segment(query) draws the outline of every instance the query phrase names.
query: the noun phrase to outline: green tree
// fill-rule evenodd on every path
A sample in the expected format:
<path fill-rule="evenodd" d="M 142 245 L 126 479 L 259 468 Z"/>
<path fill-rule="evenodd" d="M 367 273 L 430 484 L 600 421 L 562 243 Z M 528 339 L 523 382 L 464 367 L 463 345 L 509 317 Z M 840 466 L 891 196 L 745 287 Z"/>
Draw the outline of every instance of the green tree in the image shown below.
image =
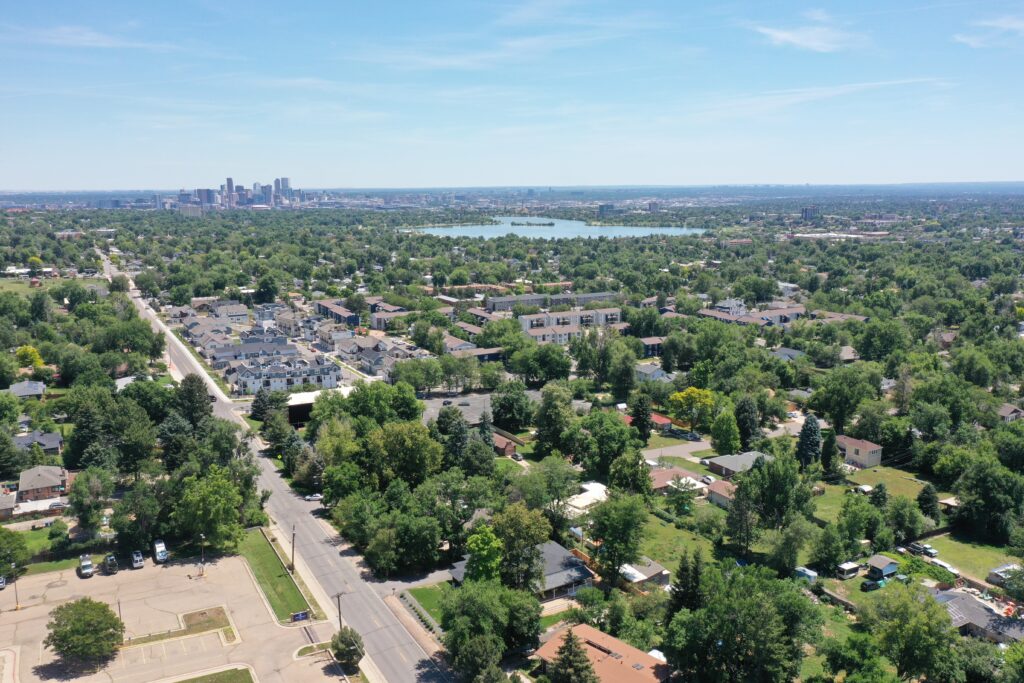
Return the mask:
<path fill-rule="evenodd" d="M 883 653 L 895 666 L 901 678 L 929 677 L 941 667 L 941 661 L 959 638 L 951 623 L 945 607 L 941 605 L 919 585 L 907 586 L 897 583 L 886 588 L 876 599 L 867 604 L 862 612 L 862 617 L 866 627 L 877 638 Z"/>
<path fill-rule="evenodd" d="M 524 384 L 517 380 L 503 383 L 494 390 L 490 399 L 494 422 L 498 426 L 510 432 L 520 432 L 533 418 L 533 409 Z"/>
<path fill-rule="evenodd" d="M 598 683 L 599 679 L 595 673 L 583 646 L 570 627 L 565 632 L 562 642 L 557 651 L 555 660 L 547 667 L 546 674 L 551 683 Z"/>
<path fill-rule="evenodd" d="M 104 603 L 85 597 L 80 599 L 60 605 L 50 613 L 50 620 L 47 626 L 48 634 L 43 644 L 54 651 L 68 664 L 96 664 L 112 658 L 123 641 L 125 626 L 110 607 Z"/>
<path fill-rule="evenodd" d="M 787 519 L 796 514 L 808 514 L 812 509 L 812 492 L 810 482 L 805 480 L 800 474 L 799 465 L 794 457 L 786 455 L 769 460 L 765 458 L 758 458 L 751 469 L 740 478 L 737 488 L 737 496 L 741 492 L 748 497 L 754 510 L 766 528 L 780 528 Z"/>
<path fill-rule="evenodd" d="M 804 547 L 813 543 L 816 537 L 817 527 L 804 516 L 794 516 L 780 531 L 775 532 L 767 560 L 767 564 L 778 572 L 780 577 L 787 577 L 791 575 L 799 563 L 798 558 Z"/>
<path fill-rule="evenodd" d="M 734 498 L 729 507 L 726 520 L 726 526 L 730 537 L 740 548 L 743 555 L 749 555 L 751 547 L 760 535 L 760 525 L 761 521 L 756 510 L 748 488 L 739 487 L 734 490 Z"/>
<path fill-rule="evenodd" d="M 869 496 L 869 500 L 874 507 L 880 510 L 884 510 L 889 502 L 889 496 L 887 487 L 883 481 L 874 486 Z"/>
<path fill-rule="evenodd" d="M 812 395 L 809 402 L 811 407 L 827 416 L 836 433 L 843 434 L 847 423 L 854 413 L 861 401 L 873 394 L 873 389 L 870 385 L 864 372 L 859 368 L 851 366 L 843 366 L 828 373 L 822 382 Z"/>
<path fill-rule="evenodd" d="M 712 446 L 719 454 L 732 454 L 738 452 L 741 444 L 740 434 L 735 417 L 732 411 L 727 409 L 720 412 L 715 418 L 712 424 L 711 431 Z"/>
<path fill-rule="evenodd" d="M 620 343 L 614 346 L 609 365 L 608 374 L 608 380 L 612 394 L 617 400 L 624 400 L 632 390 L 635 385 L 635 376 L 637 357 L 633 350 Z"/>
<path fill-rule="evenodd" d="M 502 542 L 495 534 L 492 528 L 488 525 L 483 525 L 467 538 L 466 545 L 469 556 L 466 567 L 466 580 L 481 581 L 496 580 L 500 578 L 503 553 L 504 548 Z"/>
<path fill-rule="evenodd" d="M 761 435 L 759 411 L 755 400 L 750 395 L 745 395 L 737 401 L 734 413 L 740 438 L 740 448 L 745 451 L 750 450 L 753 444 Z"/>
<path fill-rule="evenodd" d="M 652 404 L 650 395 L 642 391 L 638 391 L 633 397 L 630 408 L 630 415 L 632 419 L 632 425 L 637 431 L 643 444 L 646 445 L 649 441 L 654 425 L 652 418 Z"/>
<path fill-rule="evenodd" d="M 138 480 L 132 487 L 114 506 L 110 525 L 117 533 L 117 540 L 120 547 L 126 550 L 146 549 L 156 536 L 156 531 L 163 509 L 156 486 L 144 480 Z"/>
<path fill-rule="evenodd" d="M 256 304 L 266 303 L 272 303 L 276 300 L 279 291 L 277 283 L 271 275 L 267 274 L 260 278 L 253 299 Z"/>
<path fill-rule="evenodd" d="M 19 569 L 24 567 L 30 559 L 30 552 L 23 535 L 0 526 L 0 574 L 6 575 L 13 562 Z"/>
<path fill-rule="evenodd" d="M 907 543 L 918 538 L 924 529 L 924 518 L 917 505 L 912 499 L 904 496 L 894 496 L 890 500 L 886 510 L 888 526 L 892 529 L 896 543 Z"/>
<path fill-rule="evenodd" d="M 235 483 L 229 478 L 227 470 L 214 464 L 203 475 L 192 475 L 185 478 L 180 494 L 175 502 L 171 516 L 182 535 L 194 541 L 199 540 L 201 534 L 205 536 L 205 542 L 214 548 L 230 548 L 236 546 L 243 534 L 239 511 L 242 504 L 242 498 Z"/>
<path fill-rule="evenodd" d="M 838 565 L 847 561 L 850 557 L 848 546 L 838 527 L 835 523 L 829 523 L 821 531 L 812 547 L 811 558 L 812 564 L 816 566 L 821 573 L 828 576 L 834 576 Z"/>
<path fill-rule="evenodd" d="M 576 418 L 571 406 L 571 395 L 567 388 L 560 384 L 550 384 L 543 387 L 540 404 L 537 409 L 535 419 L 537 431 L 535 445 L 535 451 L 543 455 L 548 455 L 555 450 L 562 450 L 562 435 Z M 497 409 L 495 415 L 497 420 Z"/>
<path fill-rule="evenodd" d="M 540 579 L 540 545 L 547 541 L 551 532 L 551 525 L 540 511 L 530 510 L 522 503 L 518 502 L 508 506 L 493 516 L 492 523 L 493 529 L 503 548 L 500 574 L 502 581 L 505 585 L 515 589 L 532 590 Z"/>
<path fill-rule="evenodd" d="M 102 512 L 106 506 L 114 488 L 113 476 L 107 471 L 93 466 L 76 475 L 69 492 L 69 511 L 78 518 L 80 527 L 85 530 L 92 531 L 98 529 Z"/>
<path fill-rule="evenodd" d="M 841 462 L 834 430 L 829 429 L 822 431 L 821 459 L 823 478 L 829 482 L 834 482 L 843 476 L 840 468 Z"/>
<path fill-rule="evenodd" d="M 19 366 L 24 368 L 29 367 L 37 368 L 43 366 L 44 362 L 38 350 L 34 346 L 26 345 L 16 348 L 15 356 Z"/>
<path fill-rule="evenodd" d="M 362 639 L 359 633 L 351 627 L 344 626 L 333 635 L 331 641 L 331 651 L 337 661 L 344 667 L 348 669 L 354 669 L 362 658 L 365 650 Z"/>
<path fill-rule="evenodd" d="M 668 400 L 669 406 L 674 415 L 689 422 L 691 429 L 695 430 L 702 427 L 710 416 L 715 404 L 713 393 L 708 390 L 690 386 L 681 392 L 673 393 Z"/>
<path fill-rule="evenodd" d="M 705 564 L 703 552 L 699 549 L 692 555 L 684 548 L 671 588 L 668 609 L 669 619 L 683 609 L 691 611 L 701 609 L 707 605 L 707 590 L 705 574 Z"/>
<path fill-rule="evenodd" d="M 639 559 L 640 547 L 646 532 L 647 509 L 643 497 L 636 495 L 619 496 L 611 498 L 595 507 L 590 513 L 592 535 L 602 543 L 596 558 L 602 576 L 612 587 L 617 584 L 623 564 L 633 562 Z"/>
<path fill-rule="evenodd" d="M 923 515 L 937 523 L 941 522 L 941 513 L 939 505 L 939 500 L 937 491 L 932 483 L 926 483 L 916 498 L 917 505 Z"/>
<path fill-rule="evenodd" d="M 199 426 L 203 419 L 212 415 L 212 409 L 206 384 L 200 376 L 195 374 L 186 375 L 175 391 L 175 400 L 177 411 L 195 428 Z"/>
<path fill-rule="evenodd" d="M 805 471 L 811 465 L 821 460 L 822 446 L 822 441 L 820 427 L 818 422 L 814 415 L 807 415 L 799 435 L 795 454 L 800 466 L 801 471 Z"/>
<path fill-rule="evenodd" d="M 12 438 L 6 431 L 0 431 L 0 478 L 6 479 L 15 478 L 24 467 L 24 458 L 22 452 L 16 447 Z"/>
<path fill-rule="evenodd" d="M 608 481 L 612 489 L 626 493 L 638 494 L 648 499 L 652 493 L 652 485 L 650 471 L 643 456 L 636 450 L 624 453 L 615 459 L 610 466 Z"/>

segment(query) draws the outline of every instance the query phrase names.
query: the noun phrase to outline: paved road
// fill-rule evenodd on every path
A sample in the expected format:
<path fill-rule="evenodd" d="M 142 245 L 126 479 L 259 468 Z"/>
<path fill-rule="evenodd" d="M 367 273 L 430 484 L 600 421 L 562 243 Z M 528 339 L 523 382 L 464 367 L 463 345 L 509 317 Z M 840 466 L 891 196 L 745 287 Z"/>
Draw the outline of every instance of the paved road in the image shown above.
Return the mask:
<path fill-rule="evenodd" d="M 341 613 L 346 624 L 356 629 L 362 635 L 367 655 L 389 683 L 411 683 L 415 681 L 447 681 L 451 678 L 437 666 L 405 629 L 372 587 L 361 578 L 359 571 L 348 558 L 342 557 L 337 548 L 338 535 L 329 533 L 313 514 L 319 505 L 306 502 L 294 493 L 266 458 L 256 457 L 262 471 L 259 482 L 261 487 L 272 492 L 267 506 L 268 512 L 280 528 L 288 530 L 295 528 L 296 553 L 313 575 L 306 580 L 315 580 L 326 594 L 333 597 L 341 593 Z M 195 373 L 204 378 L 211 393 L 215 397 L 214 414 L 249 428 L 243 418 L 233 410 L 232 402 L 205 372 L 200 364 L 133 289 L 132 298 L 141 315 L 166 336 L 169 361 L 184 375 Z M 117 274 L 107 270 L 107 275 Z"/>

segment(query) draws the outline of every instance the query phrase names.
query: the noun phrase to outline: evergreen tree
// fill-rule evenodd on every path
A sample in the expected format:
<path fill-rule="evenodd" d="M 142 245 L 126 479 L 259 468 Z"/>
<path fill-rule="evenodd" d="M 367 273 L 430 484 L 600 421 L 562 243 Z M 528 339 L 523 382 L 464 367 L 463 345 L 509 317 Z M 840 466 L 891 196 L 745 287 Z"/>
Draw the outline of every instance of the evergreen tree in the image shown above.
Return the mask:
<path fill-rule="evenodd" d="M 489 410 L 485 409 L 483 410 L 477 429 L 482 441 L 486 444 L 492 444 L 494 431 L 491 414 Z"/>
<path fill-rule="evenodd" d="M 599 683 L 599 679 L 595 673 L 582 644 L 570 628 L 566 631 L 562 645 L 558 649 L 556 658 L 547 669 L 547 674 L 551 683 Z"/>
<path fill-rule="evenodd" d="M 651 415 L 651 398 L 646 392 L 640 391 L 634 396 L 630 412 L 632 420 L 632 426 L 638 431 L 641 441 L 646 445 L 650 438 L 654 425 Z"/>
<path fill-rule="evenodd" d="M 872 490 L 869 497 L 871 503 L 876 509 L 883 510 L 886 508 L 889 500 L 889 496 L 885 482 L 880 482 Z"/>
<path fill-rule="evenodd" d="M 256 393 L 251 406 L 250 415 L 252 419 L 260 422 L 264 421 L 267 414 L 271 407 L 270 390 L 265 387 L 261 387 Z"/>
<path fill-rule="evenodd" d="M 821 435 L 819 423 L 814 415 L 808 415 L 800 431 L 796 448 L 796 456 L 802 471 L 806 470 L 809 466 L 821 459 Z"/>
<path fill-rule="evenodd" d="M 936 489 L 931 483 L 926 483 L 917 496 L 917 504 L 923 514 L 937 523 L 941 521 L 941 515 L 938 496 Z"/>
<path fill-rule="evenodd" d="M 841 474 L 840 467 L 841 464 L 834 430 L 829 429 L 822 431 L 822 442 L 820 455 L 823 473 L 825 480 L 831 482 L 838 480 Z"/>
<path fill-rule="evenodd" d="M 743 396 L 736 404 L 734 414 L 739 432 L 741 448 L 745 451 L 750 450 L 754 441 L 762 436 L 759 421 L 759 413 L 756 401 L 751 396 Z"/>
<path fill-rule="evenodd" d="M 703 553 L 699 550 L 691 556 L 685 549 L 680 560 L 676 576 L 671 587 L 668 615 L 668 620 L 681 609 L 694 610 L 702 608 L 705 602 L 702 596 L 701 584 L 703 579 L 705 567 Z"/>
<path fill-rule="evenodd" d="M 212 415 L 212 409 L 206 384 L 200 376 L 193 374 L 184 377 L 176 392 L 176 400 L 178 411 L 193 427 L 197 427 L 204 418 Z"/>

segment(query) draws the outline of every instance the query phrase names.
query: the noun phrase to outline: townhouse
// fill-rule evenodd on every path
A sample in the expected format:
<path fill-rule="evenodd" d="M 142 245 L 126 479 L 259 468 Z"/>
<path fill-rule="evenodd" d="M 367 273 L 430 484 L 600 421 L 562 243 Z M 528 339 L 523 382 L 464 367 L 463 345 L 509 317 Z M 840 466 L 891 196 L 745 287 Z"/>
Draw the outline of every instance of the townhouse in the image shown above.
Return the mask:
<path fill-rule="evenodd" d="M 341 369 L 337 364 L 323 359 L 285 358 L 259 358 L 232 363 L 224 376 L 237 394 L 255 394 L 261 387 L 274 391 L 286 391 L 302 385 L 315 385 L 319 388 L 326 389 L 336 388 L 341 380 Z"/>

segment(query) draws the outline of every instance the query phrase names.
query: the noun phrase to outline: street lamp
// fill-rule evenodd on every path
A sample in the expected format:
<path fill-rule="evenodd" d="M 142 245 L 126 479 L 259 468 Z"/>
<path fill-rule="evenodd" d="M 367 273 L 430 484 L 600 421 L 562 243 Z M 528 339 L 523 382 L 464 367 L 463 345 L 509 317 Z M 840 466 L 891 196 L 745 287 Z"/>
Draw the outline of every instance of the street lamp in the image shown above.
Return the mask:
<path fill-rule="evenodd" d="M 205 534 L 200 533 L 201 545 L 201 574 L 205 576 Z"/>
<path fill-rule="evenodd" d="M 18 593 L 17 571 L 15 562 L 11 562 L 12 576 L 12 581 L 14 584 L 16 603 L 15 610 L 20 610 L 20 601 Z"/>

